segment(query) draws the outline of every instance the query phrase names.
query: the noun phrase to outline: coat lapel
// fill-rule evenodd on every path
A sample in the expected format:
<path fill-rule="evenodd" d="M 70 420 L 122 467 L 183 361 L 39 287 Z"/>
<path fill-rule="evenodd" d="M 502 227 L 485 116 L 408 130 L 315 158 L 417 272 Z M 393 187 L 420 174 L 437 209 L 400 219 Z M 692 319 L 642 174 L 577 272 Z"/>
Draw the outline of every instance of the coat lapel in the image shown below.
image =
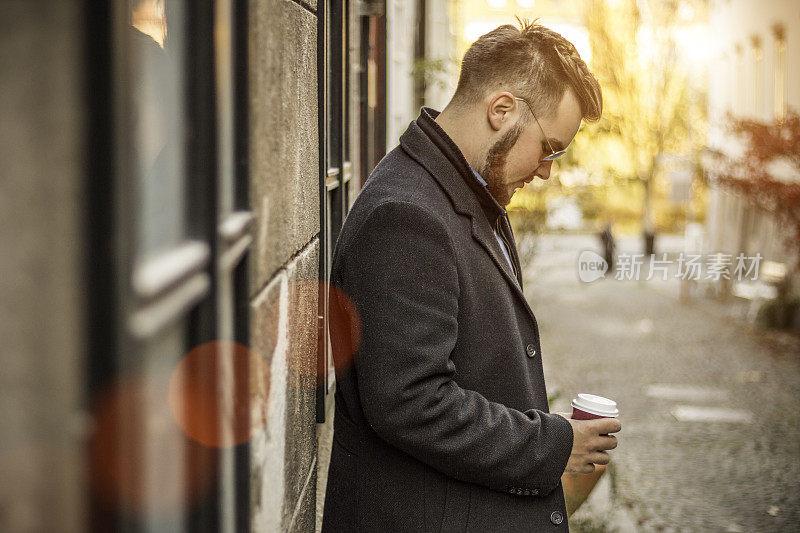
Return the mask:
<path fill-rule="evenodd" d="M 519 259 L 517 246 L 510 221 L 507 216 L 503 216 L 500 220 L 501 223 L 511 244 L 511 248 L 509 251 L 511 259 L 517 267 L 519 274 L 518 282 L 524 293 L 524 287 L 522 277 L 522 272 L 520 259 Z"/>
<path fill-rule="evenodd" d="M 471 220 L 472 237 L 483 247 L 505 279 L 513 292 L 517 295 L 530 316 L 535 319 L 522 290 L 521 286 L 500 247 L 489 219 L 476 194 L 451 160 L 443 153 L 442 149 L 457 149 L 450 139 L 443 140 L 429 137 L 415 120 L 401 137 L 400 143 L 405 152 L 422 166 L 439 184 L 451 200 L 455 211 Z M 513 260 L 518 262 L 513 247 L 513 236 L 512 241 L 512 248 L 509 253 Z M 449 142 L 453 146 L 437 147 L 439 143 Z M 465 172 L 468 168 L 465 159 L 462 164 L 467 168 L 461 170 Z M 464 160 L 459 150 L 458 155 Z M 476 181 L 477 186 L 483 187 Z"/>
<path fill-rule="evenodd" d="M 505 257 L 495 236 L 493 228 L 489 224 L 484 215 L 483 217 L 471 215 L 472 232 L 472 236 L 487 252 L 491 257 L 497 267 L 505 276 L 509 283 L 519 289 L 519 283 L 511 267 Z M 513 258 L 513 253 L 509 249 L 509 255 Z"/>

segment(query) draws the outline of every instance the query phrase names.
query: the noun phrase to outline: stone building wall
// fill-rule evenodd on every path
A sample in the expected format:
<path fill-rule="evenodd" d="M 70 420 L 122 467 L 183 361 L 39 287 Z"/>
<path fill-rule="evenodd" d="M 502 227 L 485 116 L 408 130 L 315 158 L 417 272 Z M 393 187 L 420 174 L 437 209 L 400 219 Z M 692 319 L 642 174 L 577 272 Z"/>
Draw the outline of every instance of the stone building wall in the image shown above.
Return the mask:
<path fill-rule="evenodd" d="M 4 3 L 0 22 L 0 317 L 0 480 L 0 528 L 4 531 L 80 531 L 83 526 L 82 457 L 85 431 L 82 415 L 84 293 L 83 276 L 83 161 L 82 144 L 86 101 L 83 97 L 81 62 L 84 28 L 75 2 L 50 2 L 43 0 L 18 0 Z"/>
<path fill-rule="evenodd" d="M 789 109 L 800 110 L 800 70 L 793 67 L 800 57 L 800 14 L 795 3 L 781 0 L 765 0 L 761 2 L 731 2 L 727 0 L 712 0 L 709 5 L 709 24 L 711 32 L 716 37 L 709 54 L 709 145 L 729 151 L 740 150 L 738 146 L 729 141 L 726 126 L 726 116 L 729 111 L 735 116 L 770 121 L 775 120 L 776 72 L 785 71 L 784 90 L 785 102 Z M 710 192 L 707 222 L 708 239 L 707 246 L 711 252 L 720 251 L 733 254 L 743 252 L 750 256 L 760 252 L 765 260 L 789 263 L 793 260 L 793 252 L 786 246 L 787 231 L 772 214 L 749 204 L 743 197 L 715 186 Z M 785 52 L 783 67 L 778 64 L 778 36 L 783 33 Z M 754 43 L 758 43 L 760 50 L 757 55 Z"/>
<path fill-rule="evenodd" d="M 316 39 L 317 35 L 316 1 L 255 0 L 250 3 L 249 24 L 250 68 L 250 203 L 256 215 L 253 269 L 251 275 L 251 346 L 270 369 L 270 383 L 260 385 L 266 396 L 266 413 L 267 425 L 251 442 L 251 524 L 254 531 L 311 531 L 315 530 L 317 442 L 315 416 L 317 313 L 317 288 L 319 252 L 319 191 Z"/>

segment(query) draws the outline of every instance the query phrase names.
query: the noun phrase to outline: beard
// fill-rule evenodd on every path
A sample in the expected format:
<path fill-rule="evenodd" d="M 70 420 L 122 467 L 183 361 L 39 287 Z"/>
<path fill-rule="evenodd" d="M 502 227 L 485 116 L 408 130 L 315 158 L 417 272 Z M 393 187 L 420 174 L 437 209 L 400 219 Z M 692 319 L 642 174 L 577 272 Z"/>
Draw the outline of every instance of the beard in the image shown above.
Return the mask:
<path fill-rule="evenodd" d="M 479 172 L 487 183 L 487 188 L 498 204 L 504 207 L 510 202 L 513 192 L 509 192 L 508 186 L 505 182 L 505 174 L 506 159 L 511 149 L 516 143 L 521 134 L 522 128 L 518 125 L 516 125 L 499 140 L 495 144 L 491 146 L 487 154 L 486 159 Z"/>

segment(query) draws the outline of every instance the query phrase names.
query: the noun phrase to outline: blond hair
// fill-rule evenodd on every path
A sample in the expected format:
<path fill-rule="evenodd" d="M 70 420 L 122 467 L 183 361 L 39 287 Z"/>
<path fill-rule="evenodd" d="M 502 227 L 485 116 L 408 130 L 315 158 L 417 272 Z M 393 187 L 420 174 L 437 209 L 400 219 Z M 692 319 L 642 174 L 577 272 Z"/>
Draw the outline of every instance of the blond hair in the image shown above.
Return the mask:
<path fill-rule="evenodd" d="M 520 26 L 503 25 L 482 36 L 471 45 L 463 57 L 457 89 L 451 102 L 457 106 L 478 104 L 490 91 L 507 90 L 528 100 L 539 118 L 552 116 L 568 87 L 573 90 L 579 102 L 583 119 L 590 122 L 599 120 L 603 108 L 601 88 L 572 43 L 559 34 L 533 21 L 517 18 Z"/>

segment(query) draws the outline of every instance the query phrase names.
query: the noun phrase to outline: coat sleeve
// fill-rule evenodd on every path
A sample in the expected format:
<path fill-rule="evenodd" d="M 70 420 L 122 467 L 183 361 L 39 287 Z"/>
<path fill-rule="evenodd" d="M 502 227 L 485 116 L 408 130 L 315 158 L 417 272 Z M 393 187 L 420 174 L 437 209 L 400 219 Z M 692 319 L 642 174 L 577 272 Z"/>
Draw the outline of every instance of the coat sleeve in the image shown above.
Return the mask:
<path fill-rule="evenodd" d="M 360 343 L 355 354 L 354 364 L 359 393 L 366 420 L 381 438 L 423 462 L 452 477 L 502 491 L 517 487 L 542 495 L 551 491 L 558 485 L 571 451 L 573 435 L 571 425 L 562 417 L 537 410 L 522 412 L 488 400 L 477 392 L 461 388 L 453 379 L 455 370 L 451 357 L 458 335 L 459 281 L 453 245 L 444 225 L 432 213 L 414 204 L 392 202 L 377 206 L 362 224 L 344 252 L 340 286 L 355 305 L 362 325 Z"/>

